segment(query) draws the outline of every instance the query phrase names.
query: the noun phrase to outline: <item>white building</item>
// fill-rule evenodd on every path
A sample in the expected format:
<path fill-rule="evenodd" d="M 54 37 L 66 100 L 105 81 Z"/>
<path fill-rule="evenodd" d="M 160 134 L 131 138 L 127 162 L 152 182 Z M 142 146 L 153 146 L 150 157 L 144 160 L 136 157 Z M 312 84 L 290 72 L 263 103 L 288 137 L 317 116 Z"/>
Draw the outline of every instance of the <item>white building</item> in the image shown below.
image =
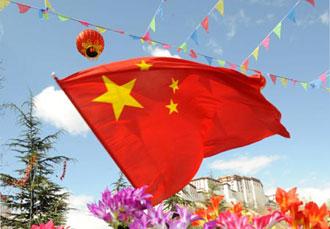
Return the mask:
<path fill-rule="evenodd" d="M 183 189 L 190 195 L 183 195 L 181 196 L 190 200 L 199 201 L 206 198 L 204 193 L 208 193 L 212 192 L 217 195 L 223 195 L 226 202 L 231 203 L 235 203 L 240 202 L 245 205 L 251 208 L 259 208 L 263 207 L 268 203 L 268 199 L 264 193 L 263 186 L 260 180 L 252 177 L 234 175 L 232 176 L 224 176 L 217 179 L 212 178 L 208 177 L 202 177 L 194 179 Z"/>

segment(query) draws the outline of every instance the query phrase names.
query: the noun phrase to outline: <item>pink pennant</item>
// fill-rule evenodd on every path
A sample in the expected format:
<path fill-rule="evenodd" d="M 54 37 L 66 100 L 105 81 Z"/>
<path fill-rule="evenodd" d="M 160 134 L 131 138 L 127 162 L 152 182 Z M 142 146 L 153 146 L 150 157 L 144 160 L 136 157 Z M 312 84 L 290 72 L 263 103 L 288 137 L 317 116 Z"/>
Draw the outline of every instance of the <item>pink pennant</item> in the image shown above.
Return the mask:
<path fill-rule="evenodd" d="M 87 27 L 90 25 L 89 23 L 85 21 L 79 20 L 79 22 L 83 25 Z"/>
<path fill-rule="evenodd" d="M 27 12 L 31 7 L 30 6 L 18 3 L 16 3 L 18 7 L 19 11 L 19 13 L 23 14 Z"/>
<path fill-rule="evenodd" d="M 123 35 L 124 34 L 126 33 L 122 30 L 118 29 L 113 31 Z"/>
<path fill-rule="evenodd" d="M 311 5 L 315 7 L 315 0 L 306 0 L 307 2 L 311 4 Z"/>
<path fill-rule="evenodd" d="M 151 41 L 150 32 L 148 31 L 142 38 L 143 40 L 149 43 L 151 43 Z"/>
<path fill-rule="evenodd" d="M 204 28 L 207 33 L 208 31 L 209 25 L 208 21 L 208 17 L 207 15 L 201 23 L 202 27 Z"/>
<path fill-rule="evenodd" d="M 172 47 L 168 44 L 163 44 L 162 48 L 163 47 L 165 49 L 170 49 Z"/>
<path fill-rule="evenodd" d="M 269 74 L 270 77 L 274 85 L 275 84 L 276 84 L 277 77 L 275 75 Z"/>
<path fill-rule="evenodd" d="M 267 49 L 268 51 L 270 42 L 270 38 L 268 35 L 262 42 L 263 47 Z"/>
<path fill-rule="evenodd" d="M 189 53 L 190 57 L 195 58 L 197 58 L 197 56 L 196 52 L 192 49 L 190 51 L 190 55 Z"/>
<path fill-rule="evenodd" d="M 246 72 L 248 70 L 249 64 L 249 59 L 247 59 L 242 63 L 244 64 L 242 64 Z"/>
<path fill-rule="evenodd" d="M 319 78 L 321 81 L 323 86 L 325 87 L 326 85 L 327 76 L 326 72 L 322 74 Z"/>
<path fill-rule="evenodd" d="M 237 65 L 232 63 L 229 63 L 229 68 L 235 70 L 237 69 Z"/>
<path fill-rule="evenodd" d="M 294 79 L 291 79 L 293 86 L 295 86 L 298 81 Z"/>

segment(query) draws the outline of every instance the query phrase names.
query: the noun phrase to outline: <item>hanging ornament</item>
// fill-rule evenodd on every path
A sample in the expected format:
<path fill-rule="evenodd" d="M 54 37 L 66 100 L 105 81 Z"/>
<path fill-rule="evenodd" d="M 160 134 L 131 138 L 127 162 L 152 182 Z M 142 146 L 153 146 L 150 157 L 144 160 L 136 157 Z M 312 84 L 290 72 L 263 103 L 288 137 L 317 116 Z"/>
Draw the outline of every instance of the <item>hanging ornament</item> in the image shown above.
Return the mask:
<path fill-rule="evenodd" d="M 80 33 L 79 34 L 76 39 L 76 46 L 79 52 L 84 56 L 89 59 L 96 59 L 102 52 L 104 48 L 104 41 L 102 35 L 98 32 L 94 30 L 88 29 L 86 30 L 85 30 Z"/>
<path fill-rule="evenodd" d="M 64 160 L 63 165 L 63 169 L 61 177 L 60 175 L 60 180 L 63 180 L 65 176 L 66 172 L 67 164 L 67 160 Z"/>

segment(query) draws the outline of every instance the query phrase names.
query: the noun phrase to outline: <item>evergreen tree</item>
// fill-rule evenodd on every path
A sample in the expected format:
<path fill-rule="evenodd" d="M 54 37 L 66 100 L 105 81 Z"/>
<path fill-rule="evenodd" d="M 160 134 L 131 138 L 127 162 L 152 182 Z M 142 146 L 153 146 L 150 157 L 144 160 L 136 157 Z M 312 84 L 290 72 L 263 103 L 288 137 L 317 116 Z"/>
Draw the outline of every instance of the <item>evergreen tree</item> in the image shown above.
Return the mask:
<path fill-rule="evenodd" d="M 55 166 L 64 163 L 70 159 L 64 156 L 50 156 L 50 150 L 54 148 L 54 142 L 59 136 L 60 132 L 58 132 L 42 137 L 41 130 L 41 123 L 34 114 L 34 106 L 32 96 L 29 101 L 24 103 L 20 107 L 14 104 L 7 104 L 2 107 L 15 111 L 17 115 L 18 122 L 22 129 L 20 134 L 17 138 L 11 139 L 8 145 L 11 152 L 15 153 L 15 156 L 24 167 L 16 170 L 19 179 L 8 174 L 0 173 L 0 185 L 11 191 L 1 194 L 1 203 L 6 211 L 1 213 L 1 227 L 24 228 L 29 228 L 34 224 L 46 223 L 51 218 L 56 225 L 61 225 L 65 224 L 68 207 L 67 201 L 69 194 L 60 186 L 52 181 L 51 178 L 55 171 Z"/>
<path fill-rule="evenodd" d="M 122 172 L 119 172 L 119 176 L 117 180 L 113 183 L 112 182 L 113 190 L 114 191 L 116 191 L 117 192 L 122 189 L 129 186 L 129 185 L 126 178 Z"/>

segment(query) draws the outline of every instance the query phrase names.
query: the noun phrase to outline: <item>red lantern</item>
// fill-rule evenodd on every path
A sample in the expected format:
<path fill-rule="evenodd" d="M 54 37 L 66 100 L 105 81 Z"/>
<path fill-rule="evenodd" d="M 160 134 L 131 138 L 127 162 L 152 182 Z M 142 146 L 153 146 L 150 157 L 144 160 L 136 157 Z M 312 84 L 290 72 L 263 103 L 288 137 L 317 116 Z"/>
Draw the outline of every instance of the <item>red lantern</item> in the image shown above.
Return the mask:
<path fill-rule="evenodd" d="M 76 39 L 76 46 L 79 52 L 84 56 L 90 59 L 94 59 L 98 57 L 102 52 L 104 48 L 104 41 L 102 35 L 98 32 L 94 30 L 88 29 L 86 30 L 85 30 L 80 33 L 79 34 Z"/>

